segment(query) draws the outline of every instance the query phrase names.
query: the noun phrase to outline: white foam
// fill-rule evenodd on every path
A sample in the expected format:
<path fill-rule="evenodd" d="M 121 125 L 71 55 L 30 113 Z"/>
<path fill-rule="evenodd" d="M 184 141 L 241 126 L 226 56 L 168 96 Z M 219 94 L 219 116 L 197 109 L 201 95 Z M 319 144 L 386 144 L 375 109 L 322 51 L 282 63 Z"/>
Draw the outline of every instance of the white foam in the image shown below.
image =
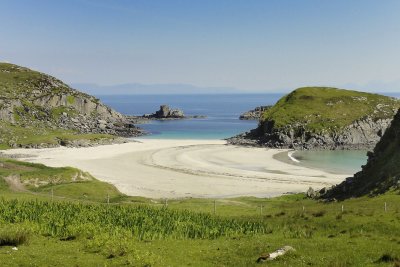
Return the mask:
<path fill-rule="evenodd" d="M 293 161 L 297 163 L 300 163 L 300 161 L 296 159 L 293 155 L 295 152 L 296 151 L 289 151 L 288 153 L 288 157 Z"/>

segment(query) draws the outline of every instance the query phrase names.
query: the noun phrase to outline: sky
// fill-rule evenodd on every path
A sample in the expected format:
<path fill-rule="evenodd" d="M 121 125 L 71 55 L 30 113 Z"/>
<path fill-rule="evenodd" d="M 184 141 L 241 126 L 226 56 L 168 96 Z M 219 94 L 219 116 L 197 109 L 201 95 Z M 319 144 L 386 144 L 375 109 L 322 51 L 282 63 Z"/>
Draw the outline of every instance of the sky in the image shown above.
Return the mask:
<path fill-rule="evenodd" d="M 188 84 L 202 88 L 233 88 L 245 92 L 281 92 L 304 86 L 331 86 L 379 92 L 400 91 L 400 1 L 395 0 L 226 0 L 61 0 L 0 0 L 0 60 L 26 66 L 55 76 L 70 84 L 88 83 L 106 86 L 122 84 Z"/>

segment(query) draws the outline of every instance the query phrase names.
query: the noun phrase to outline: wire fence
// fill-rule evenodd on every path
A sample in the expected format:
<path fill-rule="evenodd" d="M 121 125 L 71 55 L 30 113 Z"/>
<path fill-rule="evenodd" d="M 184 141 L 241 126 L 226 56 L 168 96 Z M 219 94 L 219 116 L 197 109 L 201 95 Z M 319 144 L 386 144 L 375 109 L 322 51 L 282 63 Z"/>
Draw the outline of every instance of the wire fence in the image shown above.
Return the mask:
<path fill-rule="evenodd" d="M 353 214 L 363 216 L 368 216 L 382 214 L 400 214 L 400 201 L 393 200 L 389 201 L 372 199 L 369 206 L 366 201 L 361 203 L 335 202 L 324 203 L 316 202 L 302 201 L 290 202 L 290 206 L 283 201 L 278 203 L 272 199 L 258 199 L 256 203 L 252 201 L 229 199 L 192 199 L 188 198 L 182 199 L 162 199 L 147 201 L 113 201 L 109 194 L 105 195 L 103 201 L 99 201 L 68 197 L 57 195 L 52 187 L 49 193 L 43 193 L 27 191 L 25 193 L 48 198 L 52 201 L 60 200 L 64 200 L 89 204 L 101 204 L 114 206 L 117 205 L 144 205 L 159 208 L 163 208 L 184 209 L 217 215 L 232 216 L 239 215 L 258 216 L 262 218 L 270 216 L 281 216 L 288 213 L 309 214 L 317 217 L 332 213 L 336 215 L 341 214 Z"/>

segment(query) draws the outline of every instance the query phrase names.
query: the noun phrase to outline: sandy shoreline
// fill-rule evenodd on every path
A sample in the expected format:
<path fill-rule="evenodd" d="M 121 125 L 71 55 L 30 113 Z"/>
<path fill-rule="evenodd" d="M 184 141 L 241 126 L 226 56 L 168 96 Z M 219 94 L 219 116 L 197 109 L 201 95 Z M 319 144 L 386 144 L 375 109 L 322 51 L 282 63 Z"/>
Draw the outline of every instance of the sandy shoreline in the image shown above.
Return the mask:
<path fill-rule="evenodd" d="M 226 144 L 224 140 L 172 140 L 142 139 L 136 142 L 85 148 L 68 148 L 64 147 L 45 149 L 16 149 L 5 151 L 5 154 L 18 154 L 35 156 L 21 159 L 31 162 L 36 162 L 55 167 L 66 166 L 73 166 L 89 172 L 100 180 L 112 183 L 122 192 L 128 195 L 155 198 L 201 197 L 220 198 L 242 196 L 248 196 L 267 197 L 280 195 L 290 192 L 305 192 L 309 187 L 320 188 L 341 182 L 347 175 L 330 173 L 295 165 L 277 159 L 273 156 L 289 150 L 241 147 Z"/>

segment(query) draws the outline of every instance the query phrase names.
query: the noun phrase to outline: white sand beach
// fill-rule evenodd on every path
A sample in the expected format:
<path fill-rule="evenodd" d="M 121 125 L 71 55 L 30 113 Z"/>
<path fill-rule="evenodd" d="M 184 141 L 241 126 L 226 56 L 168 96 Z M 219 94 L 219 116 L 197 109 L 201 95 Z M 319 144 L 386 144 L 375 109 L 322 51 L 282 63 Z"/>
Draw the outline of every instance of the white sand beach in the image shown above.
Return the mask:
<path fill-rule="evenodd" d="M 307 168 L 298 163 L 293 164 L 275 159 L 274 155 L 290 151 L 286 150 L 232 146 L 221 140 L 175 140 L 141 139 L 135 142 L 84 148 L 69 148 L 63 147 L 47 149 L 16 149 L 5 151 L 6 154 L 15 154 L 32 155 L 32 157 L 25 157 L 21 160 L 45 164 L 52 167 L 70 166 L 79 168 L 90 173 L 98 179 L 114 184 L 120 191 L 128 195 L 158 198 L 204 197 L 219 198 L 245 196 L 270 197 L 292 192 L 305 192 L 309 187 L 320 188 L 341 182 L 344 178 L 351 175 L 334 174 L 319 170 Z"/>

